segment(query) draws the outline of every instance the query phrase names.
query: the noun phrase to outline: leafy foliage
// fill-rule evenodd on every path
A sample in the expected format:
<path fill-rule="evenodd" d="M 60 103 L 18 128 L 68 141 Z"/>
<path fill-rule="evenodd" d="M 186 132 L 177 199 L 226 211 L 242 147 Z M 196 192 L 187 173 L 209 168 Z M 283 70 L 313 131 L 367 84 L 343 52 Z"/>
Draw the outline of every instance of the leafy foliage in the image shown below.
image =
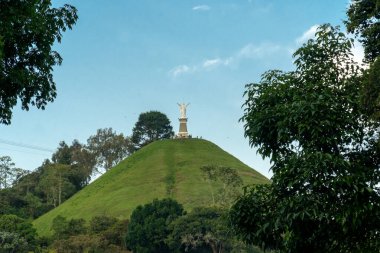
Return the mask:
<path fill-rule="evenodd" d="M 124 252 L 125 247 L 124 238 L 127 231 L 127 226 L 128 222 L 125 220 L 117 220 L 116 218 L 105 216 L 97 216 L 90 220 L 89 228 L 87 228 L 86 223 L 83 219 L 71 219 L 67 220 L 64 216 L 58 216 L 53 220 L 52 229 L 54 232 L 53 238 L 55 239 L 51 246 L 55 250 L 59 253 L 94 252 Z"/>
<path fill-rule="evenodd" d="M 157 111 L 148 111 L 150 112 L 141 113 L 132 131 L 132 141 L 135 145 L 135 149 L 138 149 L 154 141 L 162 139 L 167 139 L 171 138 L 174 134 L 170 121 L 165 114 Z"/>
<path fill-rule="evenodd" d="M 174 221 L 170 225 L 171 232 L 167 240 L 173 250 L 177 250 L 181 249 L 186 252 L 201 248 L 206 248 L 211 249 L 213 253 L 223 252 L 232 245 L 233 236 L 230 233 L 226 217 L 226 212 L 220 209 L 214 207 L 212 208 L 196 208 L 189 214 L 179 217 Z"/>
<path fill-rule="evenodd" d="M 75 139 L 69 147 L 64 141 L 60 142 L 57 150 L 52 156 L 52 162 L 59 164 L 70 165 L 70 180 L 75 186 L 78 191 L 88 184 L 90 180 L 94 170 L 96 162 L 96 157 L 89 151 L 87 147 Z"/>
<path fill-rule="evenodd" d="M 88 145 L 88 149 L 93 156 L 95 157 L 96 161 L 96 165 L 103 168 L 107 171 L 118 163 L 128 155 L 130 150 L 130 143 L 129 138 L 125 138 L 122 134 L 117 134 L 110 128 L 103 129 L 98 129 L 96 135 L 90 136 L 87 141 Z M 99 171 L 99 169 L 96 170 Z"/>
<path fill-rule="evenodd" d="M 168 227 L 171 222 L 184 213 L 182 205 L 171 199 L 163 199 L 161 200 L 156 200 L 143 206 L 138 206 L 133 212 L 131 216 L 126 239 L 127 246 L 135 252 L 138 253 L 160 253 L 171 252 L 165 240 L 171 231 Z"/>
<path fill-rule="evenodd" d="M 364 85 L 362 89 L 362 103 L 365 108 L 367 113 L 377 120 L 380 121 L 380 43 L 380 0 L 354 0 L 351 4 L 347 12 L 348 17 L 348 21 L 346 21 L 347 30 L 351 33 L 353 33 L 361 38 L 359 40 L 363 43 L 366 61 L 370 63 L 369 68 L 363 76 L 363 81 Z"/>
<path fill-rule="evenodd" d="M 247 190 L 232 208 L 231 216 L 238 232 L 248 242 L 255 243 L 267 248 L 274 248 L 284 252 L 373 252 L 379 248 L 380 196 L 380 154 L 376 142 L 378 138 L 376 130 L 380 125 L 364 114 L 360 104 L 361 78 L 361 71 L 352 59 L 350 50 L 353 43 L 336 27 L 325 25 L 318 28 L 315 39 L 310 40 L 294 53 L 296 70 L 292 72 L 268 71 L 262 77 L 260 83 L 247 85 L 245 111 L 242 119 L 245 123 L 245 133 L 252 145 L 258 147 L 258 152 L 264 157 L 270 157 L 273 163 L 272 169 L 274 174 L 272 185 Z"/>
<path fill-rule="evenodd" d="M 376 120 L 380 121 L 380 57 L 376 60 L 370 66 L 370 67 L 363 76 L 363 80 L 364 86 L 362 90 L 362 100 L 361 100 L 367 114 L 371 116 Z"/>
<path fill-rule="evenodd" d="M 61 42 L 62 34 L 67 28 L 71 29 L 78 17 L 76 8 L 69 5 L 65 5 L 60 8 L 52 8 L 50 0 L 15 0 L 11 1 L 0 1 L 0 33 L 2 40 L 0 63 L 0 123 L 11 124 L 12 108 L 17 104 L 18 98 L 22 104 L 22 109 L 28 110 L 30 105 L 44 109 L 47 103 L 53 101 L 56 96 L 56 86 L 53 80 L 52 71 L 54 66 L 61 64 L 62 60 L 61 56 L 55 51 L 51 49 L 55 41 Z"/>
<path fill-rule="evenodd" d="M 58 216 L 54 218 L 52 225 L 52 230 L 54 231 L 54 235 L 53 237 L 57 239 L 66 239 L 71 236 L 77 236 L 75 235 L 85 234 L 87 230 L 85 224 L 85 220 L 83 219 L 72 219 L 68 220 L 64 217 L 62 216 Z"/>
<path fill-rule="evenodd" d="M 2 215 L 0 218 L 0 249 L 4 249 L 6 253 L 7 252 L 15 252 L 15 250 L 21 250 L 19 252 L 24 252 L 27 250 L 33 250 L 36 245 L 36 235 L 37 237 L 36 231 L 33 227 L 31 223 L 15 215 Z"/>
<path fill-rule="evenodd" d="M 108 229 L 112 226 L 117 222 L 117 219 L 113 217 L 106 216 L 102 215 L 104 216 L 96 216 L 91 219 L 90 224 L 90 232 L 94 234 L 95 234 L 99 233 Z"/>
<path fill-rule="evenodd" d="M 352 0 L 350 6 L 347 11 L 348 21 L 345 22 L 347 27 L 348 32 L 353 33 L 361 37 L 359 42 L 362 42 L 364 46 L 365 58 L 372 63 L 380 53 L 380 0 Z"/>
<path fill-rule="evenodd" d="M 10 232 L 0 231 L 0 252 L 14 252 L 23 253 L 28 252 L 28 245 L 27 241 L 23 238 L 19 236 L 19 234 Z"/>
<path fill-rule="evenodd" d="M 70 166 L 62 164 L 47 164 L 44 168 L 44 172 L 39 183 L 39 189 L 46 195 L 47 201 L 55 207 L 59 206 L 64 200 L 71 196 L 75 193 L 75 186 L 71 183 L 69 179 L 70 171 Z"/>

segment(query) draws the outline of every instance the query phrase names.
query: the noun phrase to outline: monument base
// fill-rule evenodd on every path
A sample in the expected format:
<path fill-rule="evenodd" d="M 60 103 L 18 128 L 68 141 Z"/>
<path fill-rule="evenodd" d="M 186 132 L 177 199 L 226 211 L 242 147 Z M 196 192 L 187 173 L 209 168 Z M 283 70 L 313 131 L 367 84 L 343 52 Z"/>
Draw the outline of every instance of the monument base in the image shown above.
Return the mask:
<path fill-rule="evenodd" d="M 180 125 L 178 135 L 177 133 L 177 138 L 189 138 L 189 135 L 187 129 L 187 118 L 179 118 Z"/>

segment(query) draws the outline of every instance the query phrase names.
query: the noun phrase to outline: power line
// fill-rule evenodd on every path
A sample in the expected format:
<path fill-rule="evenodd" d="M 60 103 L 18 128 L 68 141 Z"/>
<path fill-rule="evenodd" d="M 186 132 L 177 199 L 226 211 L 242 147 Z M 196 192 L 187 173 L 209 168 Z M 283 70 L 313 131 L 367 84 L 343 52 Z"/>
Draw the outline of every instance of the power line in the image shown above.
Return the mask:
<path fill-rule="evenodd" d="M 1 143 L 14 146 L 25 148 L 37 150 L 47 152 L 53 153 L 54 151 L 51 149 L 34 145 L 32 145 L 16 142 L 8 140 L 2 139 L 0 137 L 0 143 Z"/>
<path fill-rule="evenodd" d="M 0 146 L 0 151 L 9 151 L 22 153 L 27 154 L 42 156 L 46 157 L 46 153 L 39 153 L 32 151 L 25 150 L 21 150 L 9 148 L 4 147 Z M 5 152 L 0 152 L 0 153 L 4 153 Z"/>

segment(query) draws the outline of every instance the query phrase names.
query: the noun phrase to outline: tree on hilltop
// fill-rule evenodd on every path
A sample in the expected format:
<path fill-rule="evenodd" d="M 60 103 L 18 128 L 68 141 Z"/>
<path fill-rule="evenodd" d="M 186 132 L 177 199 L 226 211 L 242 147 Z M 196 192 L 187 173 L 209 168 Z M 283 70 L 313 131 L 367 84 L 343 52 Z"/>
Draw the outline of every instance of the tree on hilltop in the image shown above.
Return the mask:
<path fill-rule="evenodd" d="M 170 121 L 166 115 L 160 112 L 156 111 L 148 111 L 150 112 L 141 113 L 132 131 L 132 138 L 131 138 L 136 150 L 154 141 L 162 139 L 168 139 L 174 136 L 173 128 L 170 124 Z"/>

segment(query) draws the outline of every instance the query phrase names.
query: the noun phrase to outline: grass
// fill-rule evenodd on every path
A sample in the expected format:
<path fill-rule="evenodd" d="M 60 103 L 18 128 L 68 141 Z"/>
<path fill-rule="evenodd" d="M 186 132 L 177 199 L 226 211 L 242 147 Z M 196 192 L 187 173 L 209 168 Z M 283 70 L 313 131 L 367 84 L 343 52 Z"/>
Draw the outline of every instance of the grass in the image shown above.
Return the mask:
<path fill-rule="evenodd" d="M 237 169 L 245 184 L 256 184 L 269 183 L 268 179 L 209 141 L 197 139 L 177 139 L 175 140 L 164 140 L 155 142 L 143 148 L 126 159 L 69 199 L 61 205 L 35 220 L 34 225 L 40 235 L 51 235 L 51 222 L 58 214 L 70 218 L 82 218 L 88 220 L 97 215 L 107 215 L 125 219 L 129 217 L 133 210 L 139 205 L 147 203 L 157 198 L 171 197 L 183 204 L 186 211 L 198 206 L 207 205 L 212 202 L 209 184 L 202 179 L 200 167 L 206 165 L 220 165 L 227 166 Z"/>

